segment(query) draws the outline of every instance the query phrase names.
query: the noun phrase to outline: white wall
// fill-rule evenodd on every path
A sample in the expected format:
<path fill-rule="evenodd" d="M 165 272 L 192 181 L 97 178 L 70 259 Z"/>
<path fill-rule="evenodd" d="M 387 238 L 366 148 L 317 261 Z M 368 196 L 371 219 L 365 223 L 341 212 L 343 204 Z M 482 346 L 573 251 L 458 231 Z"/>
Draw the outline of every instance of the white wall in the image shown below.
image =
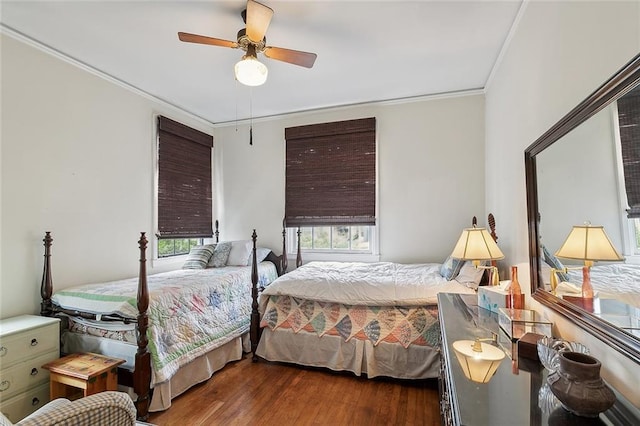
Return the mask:
<path fill-rule="evenodd" d="M 377 117 L 379 199 L 379 231 L 381 260 L 405 262 L 441 262 L 449 255 L 463 228 L 471 226 L 471 217 L 477 214 L 480 224 L 484 224 L 484 96 L 472 95 L 399 103 L 385 103 L 292 115 L 253 123 L 253 146 L 249 146 L 248 126 L 231 125 L 215 129 L 216 147 L 215 157 L 216 181 L 220 183 L 215 204 L 223 234 L 233 238 L 243 238 L 255 227 L 261 244 L 276 248 L 281 246 L 281 225 L 284 214 L 284 164 L 285 154 L 284 129 L 293 126 L 368 117 Z"/>
<path fill-rule="evenodd" d="M 528 245 L 523 151 L 531 143 L 640 51 L 640 2 L 540 2 L 529 2 L 506 52 L 487 90 L 486 97 L 486 144 L 487 170 L 486 203 L 488 211 L 494 211 L 500 218 L 501 246 L 506 255 L 505 264 L 514 264 L 528 261 Z M 574 327 L 562 318 L 534 302 L 533 308 L 547 314 L 554 323 L 557 334 L 581 341 L 591 348 L 592 353 L 603 362 L 603 376 L 615 384 L 636 406 L 640 406 L 640 395 L 637 391 L 638 365 L 605 346 L 602 342 Z"/>
<path fill-rule="evenodd" d="M 39 312 L 39 285 L 42 275 L 44 231 L 51 231 L 54 238 L 52 264 L 55 289 L 86 282 L 136 276 L 139 256 L 137 246 L 140 231 L 145 231 L 151 240 L 155 229 L 153 221 L 155 114 L 162 114 L 212 134 L 212 128 L 170 107 L 133 92 L 5 35 L 0 40 L 2 44 L 1 78 L 2 96 L 1 234 L 0 317 L 5 318 L 13 315 Z"/>

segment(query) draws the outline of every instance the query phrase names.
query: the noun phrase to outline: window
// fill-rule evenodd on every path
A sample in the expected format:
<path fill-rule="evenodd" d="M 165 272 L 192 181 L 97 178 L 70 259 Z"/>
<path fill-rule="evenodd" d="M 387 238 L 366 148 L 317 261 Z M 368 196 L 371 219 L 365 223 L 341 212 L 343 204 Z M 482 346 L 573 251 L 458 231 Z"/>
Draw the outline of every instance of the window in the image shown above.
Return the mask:
<path fill-rule="evenodd" d="M 289 231 L 289 247 L 295 250 L 296 232 L 299 226 L 301 233 L 301 249 L 307 251 L 345 253 L 376 253 L 374 241 L 376 218 L 376 149 L 375 118 L 360 119 L 295 127 L 285 129 L 286 155 L 285 223 L 288 228 L 295 228 Z"/>
<path fill-rule="evenodd" d="M 189 253 L 190 249 L 194 246 L 203 244 L 203 238 L 196 239 L 182 238 L 168 238 L 166 239 L 158 239 L 158 256 L 159 258 L 172 256 L 185 255 Z"/>
<path fill-rule="evenodd" d="M 159 115 L 158 120 L 158 174 L 157 185 L 158 203 L 157 207 L 158 223 L 157 235 L 158 239 L 158 257 L 164 257 L 187 254 L 191 246 L 202 242 L 201 238 L 207 238 L 213 236 L 212 221 L 212 193 L 211 150 L 213 146 L 213 138 L 209 135 Z"/>

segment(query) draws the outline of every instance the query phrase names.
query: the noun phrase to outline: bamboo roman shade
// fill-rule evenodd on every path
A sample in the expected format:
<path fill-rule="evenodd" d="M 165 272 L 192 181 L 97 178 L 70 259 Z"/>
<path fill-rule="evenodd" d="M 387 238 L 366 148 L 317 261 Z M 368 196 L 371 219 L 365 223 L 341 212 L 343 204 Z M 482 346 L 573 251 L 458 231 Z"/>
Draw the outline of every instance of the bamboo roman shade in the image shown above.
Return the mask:
<path fill-rule="evenodd" d="M 355 224 L 368 225 L 375 225 L 376 173 L 376 118 L 361 119 L 285 128 L 286 150 L 285 222 L 287 227 Z"/>
<path fill-rule="evenodd" d="M 625 182 L 625 186 L 629 208 L 627 211 L 629 218 L 640 218 L 640 86 L 618 100 L 618 111 L 621 145 Z"/>
<path fill-rule="evenodd" d="M 211 155 L 214 137 L 159 115 L 158 120 L 158 238 L 184 238 L 209 237 L 213 236 L 212 225 L 212 190 Z"/>

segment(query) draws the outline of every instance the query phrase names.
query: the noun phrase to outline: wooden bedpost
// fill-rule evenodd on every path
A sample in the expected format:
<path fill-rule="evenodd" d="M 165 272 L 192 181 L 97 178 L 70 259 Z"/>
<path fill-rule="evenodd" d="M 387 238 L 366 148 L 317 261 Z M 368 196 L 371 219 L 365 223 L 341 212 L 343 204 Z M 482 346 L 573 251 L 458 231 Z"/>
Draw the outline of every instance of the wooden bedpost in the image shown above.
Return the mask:
<path fill-rule="evenodd" d="M 50 261 L 51 253 L 52 238 L 48 230 L 43 240 L 45 249 L 44 254 L 44 260 L 43 273 L 41 285 L 41 299 L 42 297 L 40 316 L 53 316 L 53 309 L 51 300 L 53 289 L 51 270 L 51 265 Z"/>
<path fill-rule="evenodd" d="M 140 255 L 139 275 L 137 297 L 137 307 L 139 312 L 137 318 L 137 344 L 138 348 L 135 358 L 135 368 L 133 382 L 134 391 L 137 395 L 137 399 L 135 403 L 137 412 L 138 419 L 143 420 L 147 420 L 148 416 L 151 375 L 151 361 L 147 346 L 148 346 L 148 340 L 147 336 L 148 322 L 147 310 L 149 305 L 149 295 L 147 282 L 146 261 L 146 250 L 148 242 L 144 232 L 141 232 L 139 243 Z"/>
<path fill-rule="evenodd" d="M 216 244 L 217 243 L 219 242 L 219 221 L 217 220 L 215 220 L 215 232 L 214 232 Z"/>
<path fill-rule="evenodd" d="M 301 232 L 300 227 L 298 227 L 297 232 L 297 249 L 296 264 L 296 268 L 299 268 L 302 264 L 302 259 L 300 243 L 301 236 Z"/>
<path fill-rule="evenodd" d="M 253 248 L 252 251 L 252 262 L 251 277 L 252 287 L 251 291 L 252 299 L 252 308 L 250 320 L 250 334 L 252 357 L 252 362 L 257 362 L 258 358 L 256 352 L 257 347 L 260 336 L 260 317 L 258 307 L 258 271 L 256 249 L 257 235 L 254 228 L 252 235 Z"/>
<path fill-rule="evenodd" d="M 283 219 L 282 244 L 282 257 L 281 264 L 282 274 L 285 274 L 287 270 L 288 266 L 288 262 L 286 246 L 286 219 Z"/>

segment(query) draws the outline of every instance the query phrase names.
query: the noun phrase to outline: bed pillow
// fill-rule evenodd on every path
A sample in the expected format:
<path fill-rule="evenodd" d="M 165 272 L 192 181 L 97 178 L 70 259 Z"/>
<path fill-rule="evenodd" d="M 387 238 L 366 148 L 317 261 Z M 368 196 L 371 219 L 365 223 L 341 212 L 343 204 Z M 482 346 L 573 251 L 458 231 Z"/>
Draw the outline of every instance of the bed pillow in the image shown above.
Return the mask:
<path fill-rule="evenodd" d="M 457 276 L 464 262 L 463 260 L 454 258 L 449 256 L 442 265 L 440 269 L 440 273 L 446 280 L 451 280 Z"/>
<path fill-rule="evenodd" d="M 181 269 L 204 269 L 207 265 L 214 252 L 215 245 L 211 244 L 207 244 L 205 245 L 200 245 L 192 247 L 186 260 Z"/>
<path fill-rule="evenodd" d="M 455 280 L 464 285 L 475 290 L 477 290 L 486 269 L 480 268 L 476 268 L 471 261 L 465 261 L 458 274 Z"/>
<path fill-rule="evenodd" d="M 216 245 L 213 254 L 210 259 L 208 266 L 211 267 L 223 267 L 225 266 L 231 250 L 231 242 L 221 242 Z"/>
<path fill-rule="evenodd" d="M 256 250 L 256 258 L 258 263 L 262 262 L 267 256 L 271 251 L 270 249 L 262 247 L 257 247 Z M 250 247 L 250 249 L 248 258 L 247 265 L 251 266 L 253 262 L 252 261 L 252 251 Z"/>
<path fill-rule="evenodd" d="M 240 241 L 231 241 L 231 249 L 226 264 L 230 266 L 248 266 L 248 260 L 252 247 L 252 242 L 245 240 Z"/>
<path fill-rule="evenodd" d="M 559 280 L 559 282 L 566 281 L 568 282 L 569 280 L 568 274 L 562 271 L 564 268 L 564 266 L 558 258 L 554 255 L 549 252 L 545 245 L 542 246 L 544 260 L 548 265 L 557 270 L 556 274 Z"/>

